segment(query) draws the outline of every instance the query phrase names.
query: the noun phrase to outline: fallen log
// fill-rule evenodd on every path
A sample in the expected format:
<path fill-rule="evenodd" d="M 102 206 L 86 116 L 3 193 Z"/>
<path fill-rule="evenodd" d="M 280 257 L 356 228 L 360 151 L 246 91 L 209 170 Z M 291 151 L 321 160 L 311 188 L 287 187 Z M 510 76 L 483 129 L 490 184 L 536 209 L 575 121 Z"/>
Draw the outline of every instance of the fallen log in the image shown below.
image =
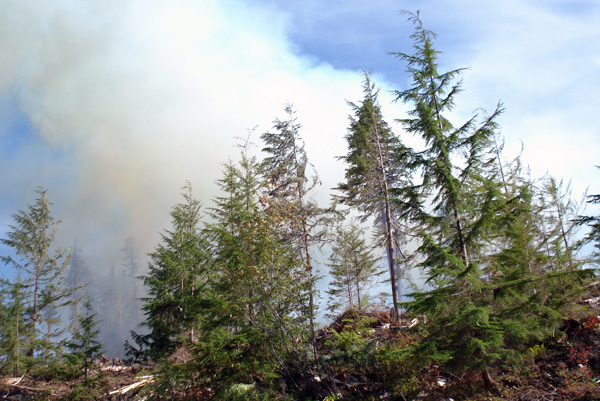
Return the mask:
<path fill-rule="evenodd" d="M 16 377 L 11 377 L 3 378 L 2 380 L 2 384 L 10 386 L 14 385 L 18 385 L 22 380 L 24 377 L 24 375 L 18 378 Z"/>
<path fill-rule="evenodd" d="M 46 392 L 50 390 L 47 388 L 36 388 L 23 386 L 15 384 L 9 384 L 9 387 L 14 388 L 18 390 L 34 392 Z M 50 391 L 52 395 L 55 394 L 51 391 Z"/>
<path fill-rule="evenodd" d="M 119 389 L 109 392 L 109 395 L 119 394 L 122 395 L 130 391 L 140 387 L 149 383 L 154 382 L 154 376 L 145 376 L 140 378 L 144 380 L 142 380 L 123 387 Z"/>
<path fill-rule="evenodd" d="M 116 366 L 111 365 L 107 366 L 104 366 L 98 369 L 101 371 L 109 371 L 118 372 L 126 370 L 131 370 L 131 368 L 126 366 Z"/>

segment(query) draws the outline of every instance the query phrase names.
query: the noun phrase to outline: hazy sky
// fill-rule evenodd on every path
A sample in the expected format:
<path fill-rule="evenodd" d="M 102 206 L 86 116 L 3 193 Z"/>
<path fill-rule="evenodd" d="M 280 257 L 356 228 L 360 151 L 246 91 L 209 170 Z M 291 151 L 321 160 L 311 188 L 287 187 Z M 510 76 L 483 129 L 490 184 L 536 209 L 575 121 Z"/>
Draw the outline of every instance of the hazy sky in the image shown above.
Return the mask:
<path fill-rule="evenodd" d="M 507 110 L 500 119 L 508 156 L 516 155 L 524 143 L 523 158 L 537 178 L 546 172 L 571 181 L 577 198 L 589 184 L 591 193 L 600 193 L 600 171 L 592 166 L 600 163 L 600 129 L 596 120 L 600 87 L 600 5 L 597 1 L 507 0 L 498 3 L 469 0 L 392 1 L 236 0 L 157 1 L 149 0 L 0 0 L 0 236 L 4 237 L 12 214 L 33 202 L 35 187 L 46 186 L 55 217 L 62 219 L 58 234 L 62 245 L 72 245 L 75 239 L 90 267 L 103 270 L 118 262 L 118 252 L 127 236 L 135 236 L 143 253 L 150 252 L 158 240 L 158 233 L 169 226 L 169 208 L 180 199 L 180 189 L 188 179 L 206 207 L 216 192 L 214 181 L 220 177 L 222 163 L 237 157 L 234 141 L 255 127 L 254 139 L 271 128 L 274 117 L 284 117 L 283 108 L 287 101 L 295 105 L 307 151 L 323 182 L 318 198 L 327 201 L 330 189 L 342 178 L 344 166 L 334 158 L 346 153 L 347 100 L 361 101 L 361 69 L 373 69 L 375 82 L 381 87 L 381 101 L 387 122 L 405 117 L 406 106 L 390 103 L 389 89 L 405 90 L 410 83 L 403 64 L 386 52 L 411 52 L 412 25 L 398 11 L 420 9 L 425 26 L 438 34 L 440 70 L 468 67 L 454 117 L 459 124 L 480 107 L 492 111 L 500 100 Z M 401 136 L 400 126 L 392 124 Z"/>

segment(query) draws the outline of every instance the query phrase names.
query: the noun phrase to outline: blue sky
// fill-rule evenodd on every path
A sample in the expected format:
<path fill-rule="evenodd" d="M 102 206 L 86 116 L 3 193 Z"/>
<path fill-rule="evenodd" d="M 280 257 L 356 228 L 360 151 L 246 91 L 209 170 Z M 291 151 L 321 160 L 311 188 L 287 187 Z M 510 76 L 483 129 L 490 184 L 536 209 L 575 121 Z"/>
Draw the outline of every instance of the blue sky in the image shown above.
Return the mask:
<path fill-rule="evenodd" d="M 345 100 L 361 100 L 361 69 L 373 69 L 375 82 L 381 87 L 381 103 L 388 122 L 405 116 L 406 106 L 391 103 L 390 90 L 405 89 L 410 82 L 401 63 L 386 52 L 410 52 L 412 27 L 398 11 L 419 9 L 426 27 L 438 34 L 441 70 L 465 67 L 464 89 L 452 118 L 459 124 L 480 107 L 491 111 L 500 100 L 507 110 L 500 119 L 508 157 L 517 155 L 524 144 L 523 158 L 536 178 L 547 172 L 571 182 L 577 198 L 588 185 L 592 193 L 600 193 L 600 171 L 592 167 L 600 162 L 600 130 L 596 121 L 600 88 L 600 7 L 596 1 L 520 1 L 485 2 L 473 0 L 385 1 L 291 1 L 181 0 L 166 1 L 110 0 L 99 2 L 75 0 L 0 0 L 0 161 L 0 232 L 4 232 L 12 214 L 33 201 L 36 186 L 46 186 L 57 217 L 62 220 L 58 236 L 63 246 L 77 241 L 90 265 L 103 270 L 117 263 L 124 238 L 134 234 L 144 253 L 152 249 L 169 223 L 168 209 L 179 200 L 180 189 L 188 179 L 208 207 L 224 161 L 236 157 L 235 140 L 255 127 L 255 137 L 269 129 L 274 118 L 283 116 L 283 103 L 294 102 L 303 128 L 308 154 L 324 182 L 318 198 L 326 202 L 330 189 L 342 178 L 344 166 L 334 158 L 344 154 L 348 109 Z"/>

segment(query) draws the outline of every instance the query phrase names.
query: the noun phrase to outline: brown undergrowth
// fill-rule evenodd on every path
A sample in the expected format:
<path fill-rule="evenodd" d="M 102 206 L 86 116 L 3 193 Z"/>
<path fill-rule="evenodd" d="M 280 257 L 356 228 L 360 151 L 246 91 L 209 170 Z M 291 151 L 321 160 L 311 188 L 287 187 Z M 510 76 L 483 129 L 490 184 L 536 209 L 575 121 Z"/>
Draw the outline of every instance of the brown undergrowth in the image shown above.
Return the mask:
<path fill-rule="evenodd" d="M 352 400 L 512 400 L 525 401 L 600 400 L 600 319 L 594 315 L 575 320 L 566 320 L 554 339 L 529 348 L 522 364 L 517 368 L 493 371 L 493 389 L 476 372 L 456 376 L 444 371 L 433 362 L 425 368 L 411 366 L 405 352 L 409 345 L 419 339 L 409 328 L 415 321 L 401 320 L 395 325 L 386 312 L 366 312 L 348 311 L 317 333 L 322 367 L 312 384 L 336 389 L 336 394 L 331 396 L 328 401 L 337 399 Z M 83 379 L 58 381 L 47 375 L 0 378 L 0 400 L 55 400 L 78 399 L 101 400 L 194 400 L 211 400 L 210 390 L 199 387 L 190 388 L 190 394 L 160 394 L 153 390 L 159 371 L 148 367 L 115 365 L 111 363 L 99 363 L 94 371 L 91 385 L 83 383 Z M 285 395 L 280 399 L 317 400 L 308 389 Z M 179 350 L 172 362 L 183 366 L 192 357 Z"/>

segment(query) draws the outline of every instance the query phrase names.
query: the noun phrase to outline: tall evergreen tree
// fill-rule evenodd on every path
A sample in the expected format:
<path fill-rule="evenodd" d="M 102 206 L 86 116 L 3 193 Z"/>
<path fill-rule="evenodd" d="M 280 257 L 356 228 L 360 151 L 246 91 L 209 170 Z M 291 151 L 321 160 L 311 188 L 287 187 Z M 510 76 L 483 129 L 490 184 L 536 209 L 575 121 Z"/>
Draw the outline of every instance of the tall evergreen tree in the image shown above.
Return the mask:
<path fill-rule="evenodd" d="M 118 272 L 113 265 L 105 276 L 100 279 L 98 283 L 100 296 L 98 301 L 99 307 L 99 318 L 103 323 L 100 334 L 101 341 L 104 345 L 104 350 L 109 357 L 117 357 L 122 358 L 124 355 L 124 344 L 128 339 L 128 334 L 132 327 L 127 324 L 126 307 L 126 302 L 124 294 L 128 291 L 127 280 L 122 271 Z"/>
<path fill-rule="evenodd" d="M 36 340 L 28 345 L 27 354 L 32 356 L 37 345 L 47 348 L 51 344 L 43 344 L 43 339 L 40 335 L 40 326 L 45 320 L 44 312 L 46 309 L 63 306 L 69 303 L 71 291 L 64 286 L 64 272 L 70 261 L 70 251 L 59 247 L 53 248 L 56 228 L 59 222 L 52 217 L 50 211 L 51 204 L 46 197 L 46 190 L 40 187 L 36 191 L 38 197 L 33 205 L 29 205 L 28 209 L 12 215 L 15 225 L 9 225 L 10 230 L 7 234 L 7 238 L 1 240 L 3 244 L 13 249 L 16 256 L 1 256 L 0 260 L 13 267 L 23 278 L 22 286 L 27 310 L 27 320 L 36 336 Z"/>
<path fill-rule="evenodd" d="M 582 292 L 582 277 L 586 272 L 585 261 L 579 259 L 578 254 L 581 242 L 576 240 L 579 227 L 577 219 L 580 209 L 580 205 L 572 199 L 569 186 L 564 187 L 563 182 L 550 177 L 545 177 L 541 180 L 541 184 L 537 191 L 537 201 L 539 206 L 540 224 L 544 237 L 545 248 L 549 263 L 546 267 L 546 271 L 554 278 L 550 280 L 548 291 L 552 295 L 551 300 L 553 308 L 565 315 L 575 311 L 578 306 L 572 301 L 580 296 Z"/>
<path fill-rule="evenodd" d="M 305 284 L 309 302 L 307 307 L 308 311 L 310 328 L 310 340 L 315 358 L 317 357 L 315 318 L 316 309 L 315 302 L 316 295 L 313 257 L 314 247 L 322 244 L 324 234 L 321 228 L 325 220 L 325 210 L 321 209 L 311 197 L 311 192 L 319 182 L 318 176 L 309 172 L 311 167 L 299 133 L 301 126 L 297 121 L 294 110 L 290 104 L 284 107 L 288 117 L 284 120 L 276 119 L 273 127 L 275 132 L 262 133 L 261 138 L 266 146 L 263 150 L 268 156 L 261 162 L 261 167 L 265 174 L 270 197 L 274 200 L 269 205 L 268 211 L 284 216 L 285 222 L 285 240 L 298 256 L 298 261 L 302 262 L 304 273 L 301 281 Z"/>
<path fill-rule="evenodd" d="M 372 255 L 373 247 L 368 245 L 364 237 L 365 232 L 356 222 L 352 222 L 349 226 L 339 225 L 336 230 L 332 244 L 332 252 L 329 258 L 329 272 L 331 279 L 328 292 L 330 296 L 329 310 L 333 312 L 342 312 L 347 308 L 362 310 L 364 305 L 369 287 L 373 285 L 376 276 L 383 272 L 379 271 L 378 259 Z"/>
<path fill-rule="evenodd" d="M 344 183 L 339 184 L 337 188 L 343 195 L 338 198 L 341 202 L 357 208 L 365 219 L 373 217 L 383 236 L 388 262 L 394 309 L 395 316 L 399 317 L 399 303 L 401 299 L 401 285 L 400 281 L 402 274 L 401 264 L 405 262 L 401 256 L 399 238 L 403 235 L 399 213 L 393 201 L 392 189 L 401 185 L 404 181 L 402 160 L 398 158 L 402 145 L 383 118 L 378 100 L 378 92 L 371 80 L 369 74 L 365 73 L 363 86 L 364 98 L 360 105 L 349 103 L 355 113 L 350 118 L 350 125 L 346 138 L 348 142 L 348 155 L 340 158 L 347 163 Z"/>
<path fill-rule="evenodd" d="M 91 296 L 88 286 L 92 280 L 92 275 L 91 271 L 83 257 L 81 249 L 75 244 L 73 247 L 71 261 L 66 277 L 66 283 L 68 287 L 72 289 L 72 302 L 69 308 L 70 319 L 72 327 L 77 327 L 79 323 L 78 317 L 79 315 L 84 296 Z"/>
<path fill-rule="evenodd" d="M 439 53 L 433 46 L 434 34 L 424 28 L 418 14 L 411 14 L 410 19 L 415 25 L 415 31 L 412 35 L 414 54 L 393 53 L 406 62 L 413 81 L 410 89 L 395 92 L 397 99 L 413 105 L 408 118 L 401 120 L 406 131 L 422 138 L 425 149 L 407 152 L 412 169 L 422 175 L 419 183 L 399 189 L 397 202 L 416 223 L 421 243 L 418 250 L 422 258 L 420 265 L 426 272 L 427 282 L 432 289 L 411 294 L 415 300 L 406 304 L 411 312 L 426 315 L 429 321 L 425 338 L 419 345 L 418 354 L 442 363 L 452 363 L 456 369 L 476 363 L 485 372 L 484 379 L 490 379 L 486 366 L 499 358 L 503 340 L 501 323 L 490 318 L 490 300 L 481 277 L 482 253 L 499 205 L 499 189 L 492 170 L 496 160 L 492 147 L 496 126 L 495 120 L 501 112 L 500 107 L 478 123 L 476 115 L 456 128 L 445 115 L 454 107 L 455 97 L 461 90 L 461 82 L 456 80 L 462 69 L 439 73 L 437 69 L 437 57 Z M 422 199 L 418 204 L 410 199 Z"/>
<path fill-rule="evenodd" d="M 140 293 L 138 287 L 138 276 L 140 272 L 140 264 L 141 266 L 139 251 L 134 237 L 127 237 L 124 241 L 124 245 L 121 250 L 123 271 L 123 276 L 126 281 L 126 287 L 129 289 L 123 294 L 125 302 L 127 326 L 131 327 L 135 327 L 141 322 L 140 315 L 140 308 L 139 301 Z"/>
<path fill-rule="evenodd" d="M 415 185 L 398 189 L 396 202 L 416 223 L 421 242 L 418 251 L 422 258 L 421 267 L 425 270 L 429 289 L 412 294 L 415 300 L 406 304 L 409 311 L 427 316 L 428 324 L 423 327 L 424 339 L 413 347 L 414 355 L 428 361 L 434 360 L 451 370 L 477 369 L 485 382 L 492 385 L 491 368 L 518 358 L 527 344 L 542 339 L 554 330 L 562 317 L 553 294 L 553 281 L 578 280 L 589 273 L 577 269 L 566 272 L 547 271 L 547 263 L 555 259 L 555 255 L 544 255 L 547 239 L 543 229 L 547 206 L 536 202 L 536 190 L 532 183 L 521 178 L 518 169 L 506 175 L 500 161 L 495 132 L 495 120 L 502 110 L 499 106 L 491 115 L 485 115 L 480 122 L 476 115 L 459 127 L 454 127 L 445 115 L 454 107 L 455 96 L 461 91 L 461 82 L 456 80 L 462 69 L 441 73 L 437 71 L 437 51 L 433 46 L 434 33 L 424 29 L 418 14 L 411 14 L 410 20 L 415 24 L 414 54 L 394 53 L 406 62 L 413 79 L 413 88 L 396 92 L 397 99 L 414 105 L 409 118 L 401 120 L 406 130 L 421 137 L 425 145 L 423 150 L 410 150 L 404 153 L 408 158 L 410 166 L 421 174 L 421 181 Z M 563 240 L 567 231 L 560 231 L 561 224 L 553 224 Z M 416 203 L 409 201 L 416 198 L 430 201 Z M 571 249 L 566 241 L 563 248 Z"/>
<path fill-rule="evenodd" d="M 577 217 L 576 222 L 579 225 L 587 225 L 590 230 L 585 239 L 585 243 L 593 242 L 596 248 L 595 263 L 598 264 L 600 256 L 600 215 L 592 216 L 583 216 L 581 215 Z M 594 194 L 592 195 L 588 195 L 587 198 L 586 203 L 593 205 L 600 205 L 600 194 Z M 600 165 L 596 167 L 600 169 Z"/>
<path fill-rule="evenodd" d="M 14 283 L 6 281 L 2 282 L 2 301 L 0 323 L 0 368 L 2 373 L 7 374 L 18 375 L 26 369 L 30 362 L 26 352 L 33 342 L 35 337 L 31 321 L 27 317 L 26 301 L 24 291 L 24 287 L 19 276 Z"/>
<path fill-rule="evenodd" d="M 425 239 L 424 250 L 428 258 L 427 267 L 436 269 L 436 275 L 444 275 L 448 265 L 442 249 L 437 249 L 433 241 L 450 245 L 451 252 L 461 260 L 450 262 L 455 265 L 451 270 L 469 269 L 471 260 L 477 258 L 470 251 L 476 252 L 483 231 L 486 227 L 485 220 L 490 217 L 486 210 L 494 190 L 486 170 L 487 166 L 495 161 L 490 146 L 495 137 L 496 119 L 503 110 L 499 107 L 490 115 L 485 116 L 481 123 L 477 123 L 477 114 L 457 128 L 444 115 L 453 109 L 456 95 L 461 91 L 461 81 L 455 81 L 464 69 L 458 69 L 443 73 L 437 72 L 437 56 L 439 52 L 433 48 L 434 34 L 424 28 L 418 14 L 409 17 L 416 26 L 413 36 L 415 54 L 392 53 L 408 63 L 408 71 L 413 79 L 413 87 L 403 91 L 395 91 L 396 99 L 414 105 L 414 109 L 409 112 L 410 118 L 400 120 L 406 131 L 422 138 L 425 143 L 425 150 L 413 152 L 413 168 L 422 174 L 422 184 L 417 187 L 422 199 L 432 195 L 432 207 L 429 211 L 422 205 L 409 204 L 416 218 L 427 227 L 429 234 Z"/>
<path fill-rule="evenodd" d="M 149 296 L 143 299 L 146 318 L 144 325 L 150 329 L 150 334 L 134 337 L 146 347 L 150 355 L 156 359 L 171 352 L 186 338 L 193 342 L 197 341 L 194 332 L 196 314 L 203 313 L 199 303 L 204 298 L 209 286 L 209 277 L 211 273 L 211 256 L 208 249 L 208 242 L 201 231 L 201 203 L 193 196 L 191 184 L 187 183 L 182 194 L 184 201 L 171 208 L 172 228 L 161 235 L 162 241 L 150 255 L 151 260 L 148 275 L 142 277 Z"/>
<path fill-rule="evenodd" d="M 300 383 L 297 376 L 311 371 L 308 359 L 309 351 L 305 343 L 296 341 L 306 336 L 308 294 L 305 286 L 304 263 L 286 239 L 289 227 L 286 215 L 272 212 L 280 209 L 275 200 L 264 193 L 267 188 L 259 162 L 248 153 L 249 142 L 243 145 L 240 163 L 226 163 L 223 178 L 217 182 L 223 194 L 216 198 L 211 213 L 214 222 L 208 225 L 216 268 L 212 295 L 207 302 L 208 306 L 198 320 L 199 341 L 195 346 L 197 356 L 195 368 L 219 393 L 234 383 L 259 384 L 265 386 L 283 374 L 298 386 L 315 382 L 309 372 Z"/>
<path fill-rule="evenodd" d="M 565 188 L 562 180 L 558 181 L 553 177 L 545 177 L 541 183 L 541 187 L 538 192 L 538 198 L 542 212 L 544 216 L 544 230 L 546 231 L 547 241 L 554 254 L 553 262 L 557 264 L 552 269 L 561 269 L 568 268 L 572 270 L 577 267 L 576 254 L 577 250 L 573 239 L 578 228 L 576 221 L 576 217 L 580 209 L 578 204 L 572 200 L 571 193 L 569 186 Z"/>

